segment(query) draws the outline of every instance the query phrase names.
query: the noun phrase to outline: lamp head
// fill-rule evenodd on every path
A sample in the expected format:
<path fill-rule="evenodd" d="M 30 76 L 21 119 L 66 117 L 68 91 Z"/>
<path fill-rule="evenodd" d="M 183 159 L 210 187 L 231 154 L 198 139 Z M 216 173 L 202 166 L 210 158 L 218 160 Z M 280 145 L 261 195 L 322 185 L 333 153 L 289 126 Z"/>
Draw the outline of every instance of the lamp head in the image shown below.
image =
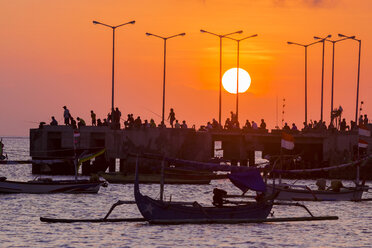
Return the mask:
<path fill-rule="evenodd" d="M 178 35 L 182 36 L 185 36 L 187 34 L 185 33 L 182 33 Z"/>
<path fill-rule="evenodd" d="M 290 44 L 294 44 L 292 42 L 288 41 L 287 44 L 292 45 Z"/>
<path fill-rule="evenodd" d="M 201 33 L 205 33 L 206 31 L 202 29 L 200 31 Z"/>
<path fill-rule="evenodd" d="M 240 34 L 244 32 L 241 30 L 237 31 L 236 33 Z"/>
<path fill-rule="evenodd" d="M 331 38 L 333 36 L 329 34 L 327 37 L 327 38 Z"/>
<path fill-rule="evenodd" d="M 315 36 L 314 35 L 314 39 L 322 39 L 322 38 Z"/>
<path fill-rule="evenodd" d="M 349 38 L 354 39 L 355 39 L 356 36 L 352 36 Z"/>
<path fill-rule="evenodd" d="M 93 20 L 93 24 L 99 24 L 99 22 Z"/>
<path fill-rule="evenodd" d="M 147 36 L 151 36 L 153 34 L 149 33 L 146 33 Z"/>
<path fill-rule="evenodd" d="M 338 34 L 339 37 L 346 37 L 346 36 L 342 34 Z"/>

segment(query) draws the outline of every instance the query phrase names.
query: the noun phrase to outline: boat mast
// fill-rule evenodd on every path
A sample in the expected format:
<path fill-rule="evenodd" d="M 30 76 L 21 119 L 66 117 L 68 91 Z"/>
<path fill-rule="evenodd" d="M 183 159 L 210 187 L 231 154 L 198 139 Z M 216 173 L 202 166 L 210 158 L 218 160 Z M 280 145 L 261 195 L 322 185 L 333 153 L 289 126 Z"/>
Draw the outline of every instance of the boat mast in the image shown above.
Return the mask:
<path fill-rule="evenodd" d="M 164 157 L 161 163 L 161 171 L 160 186 L 160 200 L 163 201 L 164 189 L 164 170 L 165 164 L 165 160 Z"/>

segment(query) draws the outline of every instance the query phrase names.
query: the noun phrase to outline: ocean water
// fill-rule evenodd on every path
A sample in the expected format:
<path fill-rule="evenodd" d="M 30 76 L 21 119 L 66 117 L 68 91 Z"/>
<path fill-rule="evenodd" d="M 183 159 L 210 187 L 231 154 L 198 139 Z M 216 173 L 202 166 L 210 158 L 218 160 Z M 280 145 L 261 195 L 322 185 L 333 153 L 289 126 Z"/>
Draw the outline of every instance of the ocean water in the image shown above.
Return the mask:
<path fill-rule="evenodd" d="M 47 195 L 15 194 L 0 194 L 0 247 L 372 247 L 372 202 L 307 202 L 303 203 L 316 215 L 338 215 L 340 220 L 322 221 L 254 224 L 172 225 L 150 225 L 146 223 L 57 223 L 50 224 L 40 222 L 39 217 L 66 218 L 102 218 L 116 200 L 133 200 L 133 185 L 116 185 L 112 184 L 105 188 L 101 188 L 98 194 L 92 195 L 51 194 Z M 165 185 L 165 197 L 174 200 L 184 200 L 197 201 L 202 204 L 210 204 L 214 187 L 222 188 L 233 194 L 241 193 L 231 185 L 227 179 L 220 181 L 212 181 L 211 185 Z M 3 138 L 6 153 L 10 159 L 29 159 L 29 143 L 28 138 Z M 12 180 L 29 180 L 35 177 L 31 172 L 31 165 L 0 165 L 0 175 Z M 295 216 L 308 216 L 304 209 L 286 206 L 273 206 L 274 217 Z M 111 218 L 141 217 L 135 205 L 123 205 L 116 208 L 112 214 Z M 141 192 L 157 198 L 159 191 L 159 185 L 141 185 Z M 315 181 L 309 180 L 299 181 L 313 186 Z M 365 193 L 363 198 L 372 198 L 372 193 Z M 372 186 L 372 181 L 366 183 Z M 343 182 L 348 185 L 352 182 Z"/>

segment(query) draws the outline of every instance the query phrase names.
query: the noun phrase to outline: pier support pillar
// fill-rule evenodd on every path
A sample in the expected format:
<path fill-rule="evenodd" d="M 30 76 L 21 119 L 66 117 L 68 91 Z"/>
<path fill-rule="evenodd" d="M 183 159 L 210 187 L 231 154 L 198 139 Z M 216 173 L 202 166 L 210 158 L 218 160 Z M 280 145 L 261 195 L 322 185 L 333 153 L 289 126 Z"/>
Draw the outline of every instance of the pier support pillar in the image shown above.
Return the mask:
<path fill-rule="evenodd" d="M 109 161 L 109 172 L 115 172 L 116 170 L 116 159 L 114 158 L 110 158 Z"/>
<path fill-rule="evenodd" d="M 120 172 L 125 172 L 125 171 L 126 167 L 125 169 L 126 165 L 125 167 L 126 161 L 126 159 L 120 159 L 120 170 L 119 168 Z"/>
<path fill-rule="evenodd" d="M 250 150 L 249 152 L 248 150 L 248 154 L 249 166 L 254 166 L 255 164 L 255 151 Z"/>

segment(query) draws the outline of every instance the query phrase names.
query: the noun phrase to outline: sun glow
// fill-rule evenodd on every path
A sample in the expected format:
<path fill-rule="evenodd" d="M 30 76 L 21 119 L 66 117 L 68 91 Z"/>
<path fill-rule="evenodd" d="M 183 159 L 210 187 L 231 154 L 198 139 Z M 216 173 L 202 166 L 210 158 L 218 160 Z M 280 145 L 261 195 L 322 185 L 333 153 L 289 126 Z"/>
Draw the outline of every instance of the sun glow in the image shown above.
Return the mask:
<path fill-rule="evenodd" d="M 225 90 L 229 92 L 229 93 L 236 94 L 237 90 L 237 68 L 231 68 L 225 72 L 222 79 L 222 83 Z M 239 68 L 239 93 L 243 93 L 247 91 L 250 86 L 251 82 L 251 78 L 247 71 L 243 69 Z"/>

